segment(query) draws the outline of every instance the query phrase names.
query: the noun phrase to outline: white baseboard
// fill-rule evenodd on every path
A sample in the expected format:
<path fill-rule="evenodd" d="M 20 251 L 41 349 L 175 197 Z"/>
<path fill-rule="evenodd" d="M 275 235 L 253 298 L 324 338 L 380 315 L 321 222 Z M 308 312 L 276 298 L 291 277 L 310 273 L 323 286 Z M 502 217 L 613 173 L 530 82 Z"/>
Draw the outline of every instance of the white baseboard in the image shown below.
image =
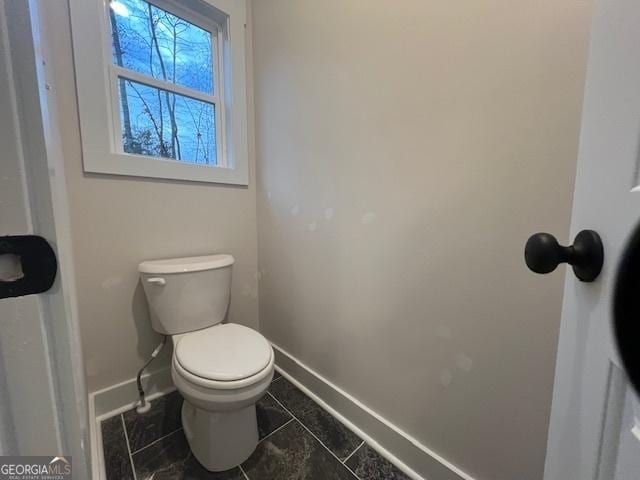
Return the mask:
<path fill-rule="evenodd" d="M 91 448 L 92 480 L 101 480 L 105 479 L 104 461 L 102 453 L 102 446 L 101 421 L 105 419 L 124 412 L 133 408 L 138 400 L 138 394 L 136 382 L 136 377 L 89 394 L 89 404 Z M 151 400 L 175 390 L 171 377 L 170 369 L 167 368 L 144 374 L 142 378 L 146 399 Z"/>
<path fill-rule="evenodd" d="M 346 392 L 341 389 L 281 348 L 272 343 L 275 350 L 277 370 L 351 430 L 362 438 L 366 443 L 408 475 L 412 480 L 474 480 L 474 478 L 457 467 Z"/>
<path fill-rule="evenodd" d="M 138 393 L 135 377 L 125 381 L 94 392 L 89 395 L 93 400 L 96 418 L 105 418 L 133 408 L 138 400 Z M 165 368 L 160 370 L 143 374 L 142 381 L 146 397 L 150 397 L 157 394 L 163 394 L 175 389 L 171 377 L 170 368 Z"/>

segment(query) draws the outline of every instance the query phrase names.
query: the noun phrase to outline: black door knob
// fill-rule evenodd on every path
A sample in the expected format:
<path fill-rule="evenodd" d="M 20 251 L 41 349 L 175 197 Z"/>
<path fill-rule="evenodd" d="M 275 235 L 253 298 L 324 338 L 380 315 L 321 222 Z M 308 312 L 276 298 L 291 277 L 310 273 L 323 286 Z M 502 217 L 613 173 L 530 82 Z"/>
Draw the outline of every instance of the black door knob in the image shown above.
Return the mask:
<path fill-rule="evenodd" d="M 561 263 L 567 263 L 571 265 L 577 278 L 584 282 L 592 282 L 597 278 L 602 268 L 604 257 L 603 245 L 600 237 L 597 232 L 590 230 L 583 230 L 576 235 L 573 246 L 561 246 L 553 235 L 546 233 L 537 233 L 529 238 L 525 247 L 525 261 L 529 269 L 536 273 L 544 274 L 552 272 Z"/>
<path fill-rule="evenodd" d="M 16 236 L 0 236 L 0 255 L 11 254 L 19 256 L 22 273 L 22 277 L 11 280 L 0 280 L 0 298 L 16 297 L 45 292 L 53 286 L 57 271 L 57 261 L 54 250 L 44 238 L 34 235 L 20 235 Z"/>

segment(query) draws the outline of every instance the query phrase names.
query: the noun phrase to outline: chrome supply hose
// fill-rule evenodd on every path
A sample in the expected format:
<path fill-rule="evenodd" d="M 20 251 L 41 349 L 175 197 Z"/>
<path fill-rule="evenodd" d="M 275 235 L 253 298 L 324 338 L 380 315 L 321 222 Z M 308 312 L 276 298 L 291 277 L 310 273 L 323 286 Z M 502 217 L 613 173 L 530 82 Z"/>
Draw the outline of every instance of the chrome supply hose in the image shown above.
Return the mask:
<path fill-rule="evenodd" d="M 137 375 L 137 385 L 139 396 L 139 400 L 136 406 L 136 411 L 140 414 L 149 411 L 151 405 L 145 398 L 145 393 L 142 385 L 141 378 L 144 371 L 152 362 L 158 355 L 162 349 L 165 345 L 167 340 L 167 336 L 163 336 L 161 343 L 155 348 L 150 357 L 139 371 Z"/>

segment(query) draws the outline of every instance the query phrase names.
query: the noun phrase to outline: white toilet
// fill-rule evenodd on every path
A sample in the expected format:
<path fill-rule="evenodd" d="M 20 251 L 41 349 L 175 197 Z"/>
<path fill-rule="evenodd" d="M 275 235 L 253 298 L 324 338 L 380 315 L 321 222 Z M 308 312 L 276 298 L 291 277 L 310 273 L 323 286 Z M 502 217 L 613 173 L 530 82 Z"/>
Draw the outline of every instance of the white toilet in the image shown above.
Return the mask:
<path fill-rule="evenodd" d="M 228 308 L 230 295 L 231 271 L 235 259 L 230 255 L 212 255 L 196 257 L 148 261 L 139 264 L 139 270 L 149 305 L 152 325 L 157 332 L 171 336 L 174 348 L 171 370 L 173 381 L 185 400 L 182 409 L 182 424 L 191 449 L 197 460 L 210 471 L 223 471 L 238 465 L 249 457 L 257 445 L 258 437 L 255 403 L 266 391 L 273 377 L 274 363 L 273 350 L 265 338 L 255 330 L 236 324 L 222 324 Z"/>

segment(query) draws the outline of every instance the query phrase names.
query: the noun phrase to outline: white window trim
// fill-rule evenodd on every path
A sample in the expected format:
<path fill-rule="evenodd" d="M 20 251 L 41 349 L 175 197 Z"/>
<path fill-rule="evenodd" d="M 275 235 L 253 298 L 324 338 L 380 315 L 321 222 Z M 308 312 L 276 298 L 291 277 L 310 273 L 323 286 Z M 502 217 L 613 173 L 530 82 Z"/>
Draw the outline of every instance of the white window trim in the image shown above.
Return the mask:
<path fill-rule="evenodd" d="M 165 82 L 112 64 L 110 27 L 108 20 L 109 0 L 71 0 L 71 17 L 84 167 L 85 172 L 242 185 L 248 185 L 247 107 L 246 92 L 245 39 L 246 0 L 200 0 L 217 10 L 218 18 L 205 18 L 188 8 L 181 8 L 182 3 L 188 4 L 198 0 L 150 0 L 150 2 L 210 31 L 215 27 L 217 52 L 215 69 L 216 89 L 213 96 L 171 83 L 170 91 L 211 103 L 216 100 L 216 134 L 218 166 L 192 164 L 171 159 L 124 153 L 121 139 L 119 105 L 119 94 L 116 81 L 118 73 L 136 82 L 167 89 Z"/>

